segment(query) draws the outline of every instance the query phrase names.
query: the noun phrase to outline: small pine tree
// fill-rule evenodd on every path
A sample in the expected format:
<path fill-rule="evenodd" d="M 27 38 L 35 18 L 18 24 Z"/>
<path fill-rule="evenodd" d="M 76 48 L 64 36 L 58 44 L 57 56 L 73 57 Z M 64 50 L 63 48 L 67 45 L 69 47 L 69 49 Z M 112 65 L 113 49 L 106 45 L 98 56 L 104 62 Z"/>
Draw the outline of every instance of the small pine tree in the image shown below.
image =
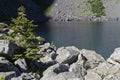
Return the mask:
<path fill-rule="evenodd" d="M 37 59 L 43 56 L 42 54 L 35 54 L 42 48 L 36 45 L 36 43 L 39 43 L 37 42 L 44 39 L 40 37 L 38 39 L 35 35 L 34 30 L 37 26 L 38 25 L 34 25 L 33 22 L 26 18 L 25 9 L 23 6 L 20 6 L 18 9 L 18 16 L 17 18 L 13 18 L 12 21 L 14 23 L 10 24 L 10 28 L 14 31 L 9 34 L 7 35 L 9 36 L 4 37 L 5 39 L 10 40 L 16 43 L 17 43 L 18 46 L 21 47 L 21 52 L 15 55 L 14 54 L 13 60 L 15 60 L 22 57 L 28 59 Z"/>
<path fill-rule="evenodd" d="M 34 26 L 33 21 L 31 21 L 26 18 L 25 9 L 23 6 L 20 6 L 18 9 L 18 17 L 17 18 L 13 18 L 12 21 L 14 23 L 10 24 L 10 28 L 15 32 L 13 32 L 9 35 L 9 39 L 15 42 L 21 47 L 26 48 L 35 46 L 35 35 L 33 30 L 36 29 L 34 28 L 38 26 L 36 25 L 35 24 Z"/>

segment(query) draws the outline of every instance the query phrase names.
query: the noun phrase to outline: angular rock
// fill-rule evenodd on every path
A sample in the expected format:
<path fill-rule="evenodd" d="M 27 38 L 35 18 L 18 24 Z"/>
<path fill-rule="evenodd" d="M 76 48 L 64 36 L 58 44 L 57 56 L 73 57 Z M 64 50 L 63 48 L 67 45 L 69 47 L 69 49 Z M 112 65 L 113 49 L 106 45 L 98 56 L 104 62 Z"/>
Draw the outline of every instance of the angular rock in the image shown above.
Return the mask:
<path fill-rule="evenodd" d="M 16 73 L 13 71 L 9 72 L 0 72 L 0 79 L 1 77 L 5 79 L 3 80 L 11 80 L 11 78 L 16 77 Z"/>
<path fill-rule="evenodd" d="M 85 76 L 85 80 L 102 80 L 102 78 L 96 73 L 91 71 L 87 71 L 87 75 Z"/>
<path fill-rule="evenodd" d="M 103 80 L 120 80 L 120 70 L 117 71 L 117 72 L 113 74 L 109 74 L 105 76 Z"/>
<path fill-rule="evenodd" d="M 4 55 L 10 57 L 12 57 L 16 52 L 18 48 L 16 44 L 13 43 L 8 40 L 0 40 L 0 55 Z"/>
<path fill-rule="evenodd" d="M 77 61 L 77 57 L 80 52 L 81 51 L 77 48 L 73 46 L 68 46 L 70 47 L 64 47 L 58 48 L 57 52 L 55 52 L 59 55 L 56 57 L 56 61 L 58 61 L 60 63 L 66 63 L 71 64 L 76 61 Z"/>
<path fill-rule="evenodd" d="M 20 75 L 19 77 L 14 77 L 10 79 L 12 80 L 23 80 L 23 79 Z"/>
<path fill-rule="evenodd" d="M 10 62 L 3 57 L 0 57 L 0 72 L 6 72 L 11 71 L 15 71 L 17 75 L 21 73 L 20 72 L 18 68 L 17 68 Z"/>
<path fill-rule="evenodd" d="M 40 58 L 40 61 L 48 66 L 50 66 L 57 63 L 54 59 L 56 58 L 56 54 L 53 50 L 52 52 L 45 55 L 44 57 Z"/>
<path fill-rule="evenodd" d="M 17 65 L 19 67 L 20 71 L 24 72 L 28 71 L 27 64 L 24 58 L 22 58 L 18 59 L 16 62 L 15 60 L 15 65 Z"/>
<path fill-rule="evenodd" d="M 101 63 L 105 61 L 103 57 L 99 54 L 98 55 L 95 51 L 83 49 L 79 52 L 81 53 L 79 54 L 77 63 L 81 65 L 83 65 L 84 68 L 89 69 L 87 68 L 91 69 L 96 67 Z"/>
<path fill-rule="evenodd" d="M 92 72 L 94 72 L 98 74 L 102 77 L 102 76 L 106 76 L 109 72 L 109 70 L 110 72 L 113 65 L 108 63 L 109 62 L 104 62 L 100 64 L 99 65 L 99 66 L 93 69 L 92 68 Z M 113 69 L 113 71 L 114 71 L 114 70 Z"/>
<path fill-rule="evenodd" d="M 108 62 L 119 66 L 120 68 L 120 48 L 116 48 L 112 54 L 111 54 L 110 58 L 107 59 Z"/>
<path fill-rule="evenodd" d="M 79 80 L 83 80 L 83 79 L 82 75 L 81 77 L 76 75 L 74 72 L 65 72 L 61 73 L 54 77 L 53 78 L 52 80 L 75 80 L 75 79 Z"/>
<path fill-rule="evenodd" d="M 73 63 L 74 64 L 70 65 L 69 72 L 73 72 L 77 75 L 81 76 L 85 76 L 87 72 L 86 71 L 83 67 L 84 66 L 79 65 L 81 64 Z"/>
<path fill-rule="evenodd" d="M 31 73 L 33 72 L 29 73 L 22 73 L 21 76 L 23 79 L 24 80 L 39 80 L 40 79 L 40 75 L 39 75 L 35 73 Z"/>
<path fill-rule="evenodd" d="M 67 64 L 56 64 L 52 66 L 48 68 L 46 68 L 48 69 L 44 71 L 43 74 L 44 75 L 48 74 L 49 73 L 53 73 L 53 72 L 57 74 L 63 72 L 68 71 L 69 67 Z"/>
<path fill-rule="evenodd" d="M 49 73 L 48 73 L 43 76 L 40 80 L 53 80 L 53 77 L 57 76 L 57 74 L 53 72 Z"/>

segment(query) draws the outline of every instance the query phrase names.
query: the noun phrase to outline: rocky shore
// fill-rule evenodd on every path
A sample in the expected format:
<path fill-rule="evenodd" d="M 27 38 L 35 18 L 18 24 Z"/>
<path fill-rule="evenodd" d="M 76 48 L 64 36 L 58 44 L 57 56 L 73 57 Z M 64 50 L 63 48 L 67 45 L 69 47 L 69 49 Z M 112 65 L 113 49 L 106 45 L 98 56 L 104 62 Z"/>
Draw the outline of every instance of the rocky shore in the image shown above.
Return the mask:
<path fill-rule="evenodd" d="M 53 4 L 51 5 L 49 13 L 46 14 L 51 17 L 50 21 L 65 21 L 63 22 L 72 21 L 119 21 L 120 15 L 120 13 L 118 12 L 120 8 L 120 4 L 119 0 L 102 0 L 102 2 L 105 8 L 105 16 L 99 17 L 95 17 L 93 13 L 90 8 L 90 5 L 88 3 L 89 0 L 64 0 L 65 1 L 61 0 L 55 0 Z"/>
<path fill-rule="evenodd" d="M 42 47 L 40 51 L 36 54 L 44 54 L 44 57 L 41 58 L 33 61 L 29 60 L 27 62 L 25 58 L 20 58 L 13 63 L 13 62 L 8 59 L 8 57 L 11 57 L 15 51 L 15 45 L 11 45 L 10 41 L 0 40 L 0 80 L 120 80 L 120 48 L 116 48 L 109 58 L 106 60 L 99 54 L 94 51 L 90 50 L 83 49 L 79 49 L 74 46 L 62 47 L 58 48 L 57 50 L 55 46 L 54 46 L 49 43 L 45 43 L 40 45 L 38 45 Z M 41 70 L 41 72 L 37 72 L 37 70 Z M 13 48 L 11 52 L 11 47 Z M 7 55 L 5 56 L 2 55 Z"/>

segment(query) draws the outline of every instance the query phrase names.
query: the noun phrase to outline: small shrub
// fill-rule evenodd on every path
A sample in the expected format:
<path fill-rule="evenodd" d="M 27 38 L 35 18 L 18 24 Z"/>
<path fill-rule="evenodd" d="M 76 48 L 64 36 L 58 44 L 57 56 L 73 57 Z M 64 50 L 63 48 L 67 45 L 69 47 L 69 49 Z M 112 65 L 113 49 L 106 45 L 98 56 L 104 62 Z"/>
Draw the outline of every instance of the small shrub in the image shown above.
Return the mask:
<path fill-rule="evenodd" d="M 23 58 L 37 59 L 41 57 L 43 55 L 39 54 L 40 55 L 35 54 L 42 48 L 39 48 L 37 44 L 38 44 L 39 41 L 44 41 L 44 39 L 40 37 L 40 38 L 37 39 L 35 35 L 34 30 L 37 26 L 38 25 L 34 25 L 32 20 L 31 22 L 29 19 L 27 19 L 25 12 L 25 8 L 22 6 L 21 5 L 18 9 L 18 16 L 17 18 L 13 18 L 12 21 L 14 23 L 10 24 L 10 28 L 14 31 L 9 34 L 7 35 L 9 36 L 5 36 L 4 39 L 11 40 L 13 42 L 17 43 L 18 46 L 22 48 L 21 49 L 20 53 L 19 53 L 15 55 L 14 54 L 13 60 L 15 60 L 22 57 Z"/>
<path fill-rule="evenodd" d="M 105 8 L 102 2 L 102 0 L 88 0 L 89 5 L 90 3 L 91 9 L 91 10 L 96 17 L 106 16 L 105 15 Z"/>
<path fill-rule="evenodd" d="M 0 23 L 0 28 L 4 28 L 8 27 L 8 25 L 4 23 Z"/>
<path fill-rule="evenodd" d="M 5 80 L 5 78 L 4 77 L 0 77 L 0 80 Z"/>

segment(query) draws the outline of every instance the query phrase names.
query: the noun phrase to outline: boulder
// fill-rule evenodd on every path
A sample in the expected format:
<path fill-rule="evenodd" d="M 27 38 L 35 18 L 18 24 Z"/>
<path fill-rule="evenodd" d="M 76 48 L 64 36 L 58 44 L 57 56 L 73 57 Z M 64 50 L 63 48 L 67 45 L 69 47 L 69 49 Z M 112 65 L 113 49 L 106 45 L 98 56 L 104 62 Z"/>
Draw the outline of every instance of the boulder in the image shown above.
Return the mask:
<path fill-rule="evenodd" d="M 56 54 L 53 50 L 52 52 L 45 55 L 44 57 L 40 58 L 40 61 L 48 66 L 50 66 L 57 63 L 55 60 L 56 56 Z"/>
<path fill-rule="evenodd" d="M 79 54 L 77 63 L 83 65 L 84 68 L 87 69 L 91 69 L 96 67 L 101 63 L 105 61 L 103 57 L 99 54 L 98 55 L 95 51 L 83 49 L 79 52 L 81 53 Z"/>
<path fill-rule="evenodd" d="M 58 63 L 54 65 L 49 67 L 43 72 L 43 77 L 39 80 L 54 80 L 53 77 L 57 76 L 57 74 L 67 71 L 68 71 L 69 67 L 67 64 L 58 64 Z"/>
<path fill-rule="evenodd" d="M 120 48 L 116 48 L 109 58 L 107 60 L 108 62 L 119 66 L 120 68 L 120 63 L 119 65 L 120 61 Z"/>
<path fill-rule="evenodd" d="M 117 71 L 117 72 L 113 74 L 109 74 L 105 76 L 103 80 L 120 80 L 120 70 Z"/>
<path fill-rule="evenodd" d="M 61 73 L 54 77 L 53 78 L 52 80 L 84 80 L 82 76 L 79 76 L 77 75 L 73 72 L 65 72 Z"/>
<path fill-rule="evenodd" d="M 85 76 L 87 72 L 83 67 L 84 66 L 79 65 L 81 64 L 74 63 L 70 65 L 69 72 L 73 72 L 77 75 L 81 76 Z"/>
<path fill-rule="evenodd" d="M 0 78 L 3 78 L 3 80 L 11 80 L 11 78 L 16 77 L 16 73 L 13 71 L 9 71 L 11 72 L 0 72 Z"/>
<path fill-rule="evenodd" d="M 11 71 L 15 71 L 17 75 L 21 73 L 20 72 L 18 68 L 16 67 L 10 62 L 3 57 L 0 57 L 0 72 L 6 72 Z"/>
<path fill-rule="evenodd" d="M 18 59 L 16 62 L 15 60 L 15 65 L 19 67 L 20 71 L 24 72 L 28 71 L 27 64 L 24 58 L 22 58 Z"/>
<path fill-rule="evenodd" d="M 96 73 L 91 71 L 87 71 L 87 75 L 85 76 L 85 80 L 102 80 L 102 78 Z"/>
<path fill-rule="evenodd" d="M 67 64 L 56 64 L 52 66 L 51 66 L 48 68 L 43 72 L 43 76 L 47 74 L 51 73 L 55 72 L 54 73 L 58 74 L 62 72 L 68 71 L 69 67 Z"/>
<path fill-rule="evenodd" d="M 21 76 L 23 79 L 24 80 L 39 80 L 40 79 L 40 75 L 39 75 L 35 73 L 29 72 L 31 73 L 22 73 Z"/>
<path fill-rule="evenodd" d="M 51 52 L 56 50 L 56 47 L 53 45 L 49 43 L 44 43 L 43 45 L 39 45 L 40 48 L 41 46 L 41 50 L 37 53 L 40 54 L 41 54 L 41 52 L 51 53 Z"/>
<path fill-rule="evenodd" d="M 18 46 L 17 45 L 13 43 L 8 40 L 0 40 L 0 55 L 3 55 L 8 57 L 12 57 L 16 52 L 18 48 Z"/>
<path fill-rule="evenodd" d="M 96 73 L 99 74 L 102 78 L 102 76 L 106 76 L 109 72 L 109 70 L 110 72 L 113 65 L 108 63 L 109 62 L 104 62 L 100 64 L 99 65 L 99 66 L 91 70 L 91 71 Z M 114 71 L 114 70 L 113 69 L 113 71 Z"/>
<path fill-rule="evenodd" d="M 10 79 L 12 80 L 23 80 L 23 79 L 20 75 L 19 77 L 14 77 Z"/>
<path fill-rule="evenodd" d="M 68 46 L 70 47 L 64 47 L 58 48 L 56 54 L 58 54 L 57 58 L 56 56 L 56 61 L 58 61 L 60 63 L 64 63 L 71 64 L 76 61 L 77 61 L 78 54 L 80 53 L 80 50 L 77 48 L 73 46 Z"/>
<path fill-rule="evenodd" d="M 49 73 L 48 73 L 43 76 L 40 80 L 53 80 L 53 77 L 57 76 L 57 74 L 53 72 Z"/>

